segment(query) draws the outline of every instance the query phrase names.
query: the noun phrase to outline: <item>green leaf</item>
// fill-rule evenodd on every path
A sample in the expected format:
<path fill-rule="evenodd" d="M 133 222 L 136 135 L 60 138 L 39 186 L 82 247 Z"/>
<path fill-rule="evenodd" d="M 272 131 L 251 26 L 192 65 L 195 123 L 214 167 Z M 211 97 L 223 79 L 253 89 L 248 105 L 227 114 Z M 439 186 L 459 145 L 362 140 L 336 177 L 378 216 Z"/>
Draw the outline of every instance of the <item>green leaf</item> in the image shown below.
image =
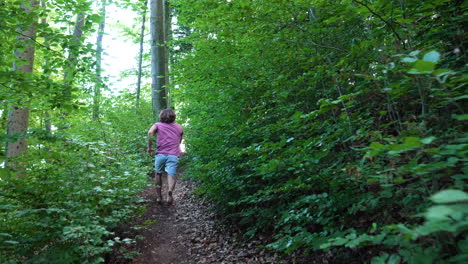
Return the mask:
<path fill-rule="evenodd" d="M 392 254 L 389 259 L 388 258 L 387 264 L 396 264 L 400 263 L 401 259 L 402 258 L 398 255 L 394 254 Z"/>
<path fill-rule="evenodd" d="M 415 74 L 423 74 L 432 72 L 435 68 L 435 63 L 429 61 L 419 60 L 415 62 L 414 66 L 415 67 L 408 72 L 408 73 Z"/>
<path fill-rule="evenodd" d="M 431 200 L 436 203 L 450 203 L 457 202 L 468 201 L 468 194 L 462 191 L 458 190 L 444 190 L 442 191 L 437 193 L 432 196 L 431 195 Z"/>
<path fill-rule="evenodd" d="M 468 114 L 463 114 L 459 115 L 452 115 L 452 119 L 453 118 L 460 121 L 464 121 L 468 120 Z"/>
<path fill-rule="evenodd" d="M 436 76 L 441 77 L 448 74 L 452 73 L 453 72 L 449 69 L 438 69 L 436 70 L 432 73 Z"/>
<path fill-rule="evenodd" d="M 431 51 L 427 53 L 426 53 L 423 58 L 423 60 L 428 62 L 437 63 L 437 62 L 440 58 L 440 53 L 436 51 Z"/>
<path fill-rule="evenodd" d="M 433 142 L 436 138 L 437 137 L 431 136 L 430 137 L 424 138 L 419 141 L 424 144 L 429 144 Z"/>
<path fill-rule="evenodd" d="M 451 215 L 456 212 L 450 207 L 448 206 L 441 205 L 439 206 L 434 206 L 429 208 L 425 214 L 426 218 L 429 220 L 435 220 L 439 221 L 440 220 L 444 220 L 448 218 L 446 217 Z"/>
<path fill-rule="evenodd" d="M 465 95 L 464 95 L 452 98 L 452 101 L 454 101 L 468 99 L 468 94 L 467 94 Z"/>
<path fill-rule="evenodd" d="M 408 63 L 412 63 L 416 61 L 417 61 L 417 59 L 412 57 L 406 57 L 404 58 L 400 61 Z"/>
<path fill-rule="evenodd" d="M 415 148 L 420 147 L 420 138 L 418 137 L 406 137 L 403 144 L 406 148 Z"/>
<path fill-rule="evenodd" d="M 388 263 L 386 262 L 389 257 L 389 254 L 387 253 L 385 253 L 381 255 L 376 257 L 373 257 L 371 261 L 371 264 L 384 264 Z"/>
<path fill-rule="evenodd" d="M 386 148 L 384 147 L 386 146 L 378 142 L 373 142 L 370 144 L 370 148 L 375 149 L 373 150 L 378 150 Z"/>
<path fill-rule="evenodd" d="M 419 50 L 414 50 L 416 51 L 412 51 L 409 55 L 410 56 L 415 56 L 419 55 L 421 51 Z"/>
<path fill-rule="evenodd" d="M 88 19 L 93 22 L 96 23 L 101 23 L 102 19 L 102 17 L 101 16 L 97 14 L 93 14 L 93 15 L 88 16 Z"/>

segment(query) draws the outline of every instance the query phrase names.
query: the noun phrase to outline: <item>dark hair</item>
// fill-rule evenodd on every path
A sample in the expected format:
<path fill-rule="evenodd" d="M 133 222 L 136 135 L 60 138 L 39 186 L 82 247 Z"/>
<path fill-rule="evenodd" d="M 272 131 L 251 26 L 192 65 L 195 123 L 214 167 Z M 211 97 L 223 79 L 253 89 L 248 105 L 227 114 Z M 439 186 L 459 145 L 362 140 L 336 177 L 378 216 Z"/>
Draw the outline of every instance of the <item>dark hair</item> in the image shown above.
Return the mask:
<path fill-rule="evenodd" d="M 176 117 L 176 116 L 175 112 L 171 109 L 165 109 L 161 111 L 159 117 L 161 122 L 166 123 L 173 123 L 175 121 Z"/>

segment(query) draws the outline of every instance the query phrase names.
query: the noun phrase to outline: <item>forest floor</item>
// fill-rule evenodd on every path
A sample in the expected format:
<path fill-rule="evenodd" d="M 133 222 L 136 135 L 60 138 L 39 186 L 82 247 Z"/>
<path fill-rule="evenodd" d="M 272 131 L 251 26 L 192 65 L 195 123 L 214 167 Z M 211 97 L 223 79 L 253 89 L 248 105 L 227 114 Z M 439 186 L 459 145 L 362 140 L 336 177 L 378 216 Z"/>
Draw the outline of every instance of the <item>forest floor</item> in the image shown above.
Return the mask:
<path fill-rule="evenodd" d="M 178 181 L 174 194 L 175 203 L 170 206 L 166 203 L 160 204 L 156 203 L 156 193 L 154 185 L 148 187 L 141 195 L 147 205 L 146 211 L 140 216 L 135 217 L 132 221 L 121 226 L 116 231 L 116 235 L 122 239 L 126 238 L 135 239 L 133 243 L 120 243 L 107 258 L 106 263 L 113 264 L 133 263 L 137 264 L 176 264 L 195 263 L 199 264 L 212 263 L 222 264 L 233 263 L 305 263 L 304 261 L 291 256 L 287 259 L 276 253 L 259 246 L 265 242 L 257 240 L 247 242 L 240 239 L 240 232 L 234 227 L 221 223 L 215 213 L 210 210 L 210 205 L 192 194 L 194 186 L 192 182 L 188 180 Z M 163 180 L 163 197 L 166 197 L 164 190 L 168 184 Z M 326 262 L 312 262 L 308 259 L 307 263 L 328 263 Z"/>

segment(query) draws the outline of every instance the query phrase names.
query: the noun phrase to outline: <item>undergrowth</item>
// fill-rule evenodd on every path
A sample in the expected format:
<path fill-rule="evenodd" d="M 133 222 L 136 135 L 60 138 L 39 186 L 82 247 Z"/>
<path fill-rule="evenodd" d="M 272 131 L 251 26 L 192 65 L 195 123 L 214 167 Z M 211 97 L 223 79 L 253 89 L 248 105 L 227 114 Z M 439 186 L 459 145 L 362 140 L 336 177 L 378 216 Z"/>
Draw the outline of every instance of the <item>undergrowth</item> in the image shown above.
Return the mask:
<path fill-rule="evenodd" d="M 38 128 L 33 128 L 28 131 L 29 150 L 27 155 L 17 159 L 27 169 L 22 177 L 18 177 L 18 172 L 0 168 L 0 263 L 100 263 L 104 261 L 103 256 L 117 243 L 134 243 L 133 239 L 116 237 L 112 231 L 120 223 L 129 219 L 140 211 L 139 199 L 138 195 L 148 183 L 147 175 L 150 162 L 149 157 L 145 155 L 146 129 L 151 123 L 150 111 L 138 113 L 122 100 L 115 99 L 104 105 L 104 117 L 99 121 L 94 121 L 80 114 L 78 119 L 73 119 L 70 128 L 63 130 L 48 131 Z"/>
<path fill-rule="evenodd" d="M 468 261 L 467 243 L 468 211 L 466 164 L 468 138 L 464 130 L 466 123 L 466 42 L 463 38 L 466 4 L 462 1 L 238 1 L 225 2 L 199 1 L 195 6 L 191 1 L 179 0 L 174 2 L 180 13 L 178 22 L 190 30 L 180 42 L 191 45 L 177 60 L 175 78 L 180 85 L 173 90 L 183 103 L 179 109 L 187 123 L 187 145 L 189 160 L 187 175 L 201 181 L 198 192 L 216 203 L 218 211 L 245 231 L 245 238 L 253 238 L 260 233 L 270 233 L 274 240 L 267 248 L 289 253 L 299 250 L 303 252 L 330 251 L 335 255 L 346 254 L 346 248 L 361 249 L 363 254 L 343 261 L 382 263 L 462 263 Z"/>

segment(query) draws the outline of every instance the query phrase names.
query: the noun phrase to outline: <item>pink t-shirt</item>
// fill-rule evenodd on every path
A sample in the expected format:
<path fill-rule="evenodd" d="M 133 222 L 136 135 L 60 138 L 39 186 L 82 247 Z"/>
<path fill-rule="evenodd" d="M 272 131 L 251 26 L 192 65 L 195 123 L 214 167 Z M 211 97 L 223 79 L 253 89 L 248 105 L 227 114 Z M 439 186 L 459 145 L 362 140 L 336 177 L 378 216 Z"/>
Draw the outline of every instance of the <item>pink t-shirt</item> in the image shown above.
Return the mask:
<path fill-rule="evenodd" d="M 159 122 L 154 124 L 157 126 L 157 150 L 156 154 L 174 155 L 180 158 L 181 154 L 180 143 L 183 132 L 182 128 L 179 124 L 175 123 L 165 123 Z"/>

